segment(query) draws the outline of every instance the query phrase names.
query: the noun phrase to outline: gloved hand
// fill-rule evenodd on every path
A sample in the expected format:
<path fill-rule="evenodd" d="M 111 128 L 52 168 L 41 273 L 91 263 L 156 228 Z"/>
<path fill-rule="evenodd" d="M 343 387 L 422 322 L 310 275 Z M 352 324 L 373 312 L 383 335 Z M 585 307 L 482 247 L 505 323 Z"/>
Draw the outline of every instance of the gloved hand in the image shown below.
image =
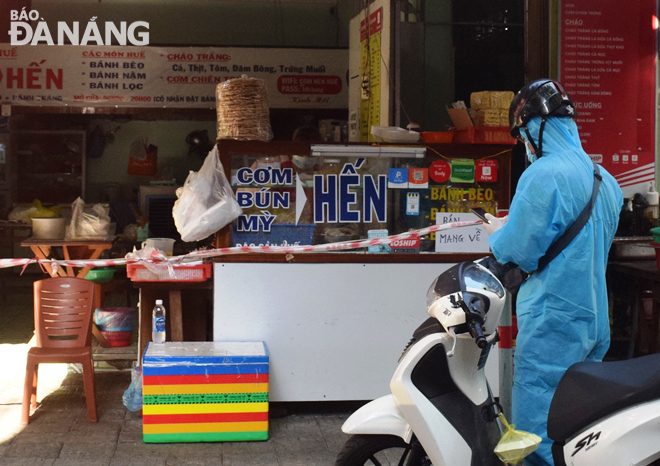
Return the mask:
<path fill-rule="evenodd" d="M 483 226 L 489 235 L 500 229 L 508 221 L 508 216 L 501 218 L 496 217 L 489 213 L 486 213 L 485 216 L 489 223 L 483 222 Z"/>

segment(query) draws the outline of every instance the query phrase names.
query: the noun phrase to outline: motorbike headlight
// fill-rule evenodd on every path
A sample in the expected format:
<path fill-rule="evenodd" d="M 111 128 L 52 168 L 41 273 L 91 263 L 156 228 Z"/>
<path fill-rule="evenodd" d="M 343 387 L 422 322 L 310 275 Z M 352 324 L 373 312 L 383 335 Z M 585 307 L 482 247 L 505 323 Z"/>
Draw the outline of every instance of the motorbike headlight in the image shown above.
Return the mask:
<path fill-rule="evenodd" d="M 463 275 L 463 279 L 466 289 L 471 288 L 483 290 L 491 292 L 495 294 L 500 298 L 504 297 L 505 291 L 502 285 L 496 277 L 489 271 L 483 267 L 473 263 L 472 265 L 465 268 Z"/>
<path fill-rule="evenodd" d="M 473 262 L 462 262 L 450 268 L 437 277 L 431 285 L 427 293 L 426 302 L 427 310 L 437 300 L 443 297 L 459 292 L 483 290 L 491 292 L 501 298 L 505 296 L 505 289 L 496 277 L 487 269 Z"/>

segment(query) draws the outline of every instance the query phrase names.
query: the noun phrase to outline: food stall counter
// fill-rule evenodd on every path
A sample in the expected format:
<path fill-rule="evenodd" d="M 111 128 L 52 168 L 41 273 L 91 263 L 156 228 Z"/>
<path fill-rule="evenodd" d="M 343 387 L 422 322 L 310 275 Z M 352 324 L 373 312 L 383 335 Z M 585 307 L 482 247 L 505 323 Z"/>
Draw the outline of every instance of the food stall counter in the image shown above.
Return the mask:
<path fill-rule="evenodd" d="M 367 400 L 386 394 L 397 361 L 414 331 L 426 318 L 426 292 L 435 278 L 456 263 L 488 256 L 487 236 L 475 226 L 423 235 L 406 244 L 377 245 L 362 249 L 308 253 L 251 253 L 261 246 L 323 245 L 346 241 L 353 242 L 417 231 L 438 224 L 477 220 L 468 209 L 479 206 L 496 215 L 509 207 L 511 145 L 483 144 L 387 145 L 387 150 L 370 144 L 317 145 L 294 142 L 264 143 L 218 140 L 220 159 L 244 215 L 216 235 L 216 248 L 242 246 L 241 253 L 216 257 L 213 266 L 214 293 L 213 336 L 214 341 L 265 341 L 271 352 L 271 401 Z M 487 372 L 497 393 L 497 357 L 489 358 Z"/>

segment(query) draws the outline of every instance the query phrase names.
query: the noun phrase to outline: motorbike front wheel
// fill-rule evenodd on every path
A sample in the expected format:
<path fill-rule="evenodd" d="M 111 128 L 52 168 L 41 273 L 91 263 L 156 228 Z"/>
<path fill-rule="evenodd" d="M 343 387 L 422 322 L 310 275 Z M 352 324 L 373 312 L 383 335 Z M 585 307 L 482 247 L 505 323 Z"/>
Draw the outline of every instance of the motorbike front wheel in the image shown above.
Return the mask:
<path fill-rule="evenodd" d="M 352 435 L 347 441 L 338 456 L 334 466 L 432 466 L 421 446 L 415 441 L 409 444 L 399 437 L 388 435 Z"/>

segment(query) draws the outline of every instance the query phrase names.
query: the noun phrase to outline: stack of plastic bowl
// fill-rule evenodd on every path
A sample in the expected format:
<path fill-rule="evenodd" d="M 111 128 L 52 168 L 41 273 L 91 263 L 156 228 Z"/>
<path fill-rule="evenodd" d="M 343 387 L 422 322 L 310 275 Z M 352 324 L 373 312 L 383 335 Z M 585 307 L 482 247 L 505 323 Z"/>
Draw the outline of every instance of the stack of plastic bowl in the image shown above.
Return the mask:
<path fill-rule="evenodd" d="M 109 307 L 105 308 L 96 308 L 94 317 L 95 321 L 101 333 L 106 339 L 109 345 L 114 347 L 131 345 L 134 315 L 134 308 L 126 307 Z"/>

